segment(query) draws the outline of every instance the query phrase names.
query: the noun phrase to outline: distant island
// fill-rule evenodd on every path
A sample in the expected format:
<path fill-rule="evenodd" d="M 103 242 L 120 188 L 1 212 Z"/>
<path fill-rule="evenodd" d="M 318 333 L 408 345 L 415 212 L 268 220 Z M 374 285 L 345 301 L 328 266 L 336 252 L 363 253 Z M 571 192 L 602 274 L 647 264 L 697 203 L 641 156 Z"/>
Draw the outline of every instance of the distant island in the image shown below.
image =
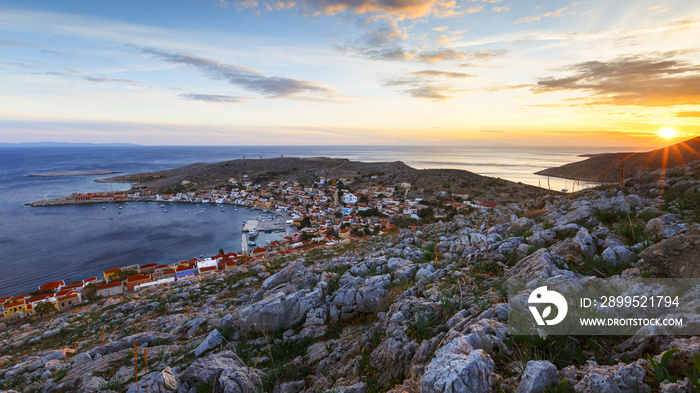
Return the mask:
<path fill-rule="evenodd" d="M 106 170 L 88 170 L 86 171 L 76 171 L 54 172 L 47 172 L 35 174 L 28 175 L 28 177 L 50 177 L 71 176 L 78 176 L 95 175 L 116 174 L 121 172 L 112 171 Z"/>
<path fill-rule="evenodd" d="M 667 147 L 646 152 L 627 152 L 584 155 L 591 158 L 557 167 L 550 168 L 534 173 L 538 175 L 550 176 L 576 180 L 599 182 L 618 182 L 622 179 L 630 178 L 640 173 L 683 166 L 700 159 L 700 137 L 673 144 Z"/>
<path fill-rule="evenodd" d="M 129 143 L 90 143 L 54 142 L 27 142 L 11 143 L 1 142 L 0 147 L 94 147 L 108 147 L 131 146 L 141 146 L 141 145 Z"/>

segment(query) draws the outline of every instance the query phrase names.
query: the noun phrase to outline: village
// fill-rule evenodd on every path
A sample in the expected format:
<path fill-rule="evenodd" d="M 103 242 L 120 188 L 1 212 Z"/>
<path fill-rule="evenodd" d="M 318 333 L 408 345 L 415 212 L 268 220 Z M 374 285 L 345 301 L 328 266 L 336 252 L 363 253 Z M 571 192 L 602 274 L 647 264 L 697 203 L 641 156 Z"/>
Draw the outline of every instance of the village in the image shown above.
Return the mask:
<path fill-rule="evenodd" d="M 374 185 L 349 191 L 354 178 L 343 177 L 336 179 L 321 177 L 311 185 L 305 186 L 295 182 L 270 182 L 265 185 L 255 184 L 245 176 L 241 179 L 229 178 L 226 185 L 217 189 L 205 188 L 195 191 L 171 193 L 153 193 L 147 189 L 130 192 L 106 193 L 78 193 L 56 200 L 50 200 L 49 204 L 109 203 L 132 202 L 183 203 L 233 205 L 256 209 L 284 216 L 288 226 L 298 230 L 280 240 L 250 249 L 243 242 L 242 251 L 217 254 L 208 258 L 196 258 L 171 264 L 137 264 L 105 270 L 102 276 L 71 282 L 55 281 L 40 285 L 37 291 L 22 295 L 0 298 L 3 305 L 2 322 L 15 322 L 32 316 L 71 309 L 92 298 L 117 296 L 122 294 L 170 284 L 176 281 L 199 279 L 226 273 L 237 266 L 263 260 L 356 241 L 369 236 L 382 235 L 395 231 L 398 221 L 414 225 L 444 218 L 451 212 L 494 207 L 494 202 L 478 201 L 470 202 L 468 193 L 454 193 L 438 192 L 440 202 L 424 202 L 422 198 L 407 199 L 412 188 L 410 183 L 401 183 L 394 186 Z M 191 186 L 190 182 L 183 182 L 182 187 Z M 254 229 L 247 226 L 244 231 Z"/>

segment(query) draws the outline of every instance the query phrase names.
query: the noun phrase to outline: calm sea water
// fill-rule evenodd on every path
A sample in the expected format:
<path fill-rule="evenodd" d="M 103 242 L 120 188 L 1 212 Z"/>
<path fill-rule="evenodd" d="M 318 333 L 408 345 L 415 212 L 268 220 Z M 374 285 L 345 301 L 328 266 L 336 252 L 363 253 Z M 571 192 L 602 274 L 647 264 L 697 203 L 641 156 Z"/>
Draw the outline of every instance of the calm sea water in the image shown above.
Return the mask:
<path fill-rule="evenodd" d="M 39 284 L 58 279 L 80 279 L 98 275 L 105 269 L 131 264 L 168 263 L 203 255 L 215 255 L 221 247 L 227 252 L 240 250 L 241 223 L 258 215 L 248 209 L 228 207 L 223 212 L 214 206 L 198 207 L 194 205 L 166 204 L 167 214 L 154 203 L 136 203 L 116 204 L 32 208 L 23 204 L 39 199 L 81 192 L 126 190 L 130 185 L 95 183 L 95 179 L 106 176 L 32 177 L 28 175 L 46 172 L 79 171 L 99 169 L 129 173 L 163 170 L 198 162 L 215 162 L 245 157 L 252 158 L 327 156 L 364 161 L 400 161 L 417 168 L 453 168 L 535 185 L 541 184 L 546 187 L 547 179 L 532 174 L 538 170 L 580 160 L 579 154 L 602 151 L 582 148 L 391 147 L 383 146 L 250 146 L 226 147 L 91 146 L 87 147 L 0 147 L 0 296 L 15 295 L 35 290 Z M 551 179 L 552 189 L 571 188 L 571 181 Z M 265 242 L 265 233 L 257 240 Z"/>

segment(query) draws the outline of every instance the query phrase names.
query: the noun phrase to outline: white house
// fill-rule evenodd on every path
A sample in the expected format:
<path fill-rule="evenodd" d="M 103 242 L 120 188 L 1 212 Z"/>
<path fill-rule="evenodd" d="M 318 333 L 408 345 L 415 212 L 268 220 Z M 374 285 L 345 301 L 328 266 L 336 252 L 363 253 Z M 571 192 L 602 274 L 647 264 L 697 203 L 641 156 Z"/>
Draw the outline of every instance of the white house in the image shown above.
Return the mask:
<path fill-rule="evenodd" d="M 357 203 L 359 198 L 358 197 L 357 195 L 351 193 L 347 193 L 343 195 L 343 202 L 347 204 L 355 204 Z"/>
<path fill-rule="evenodd" d="M 198 270 L 200 270 L 207 267 L 218 266 L 216 260 L 210 258 L 204 260 L 198 261 L 196 262 L 196 266 Z"/>

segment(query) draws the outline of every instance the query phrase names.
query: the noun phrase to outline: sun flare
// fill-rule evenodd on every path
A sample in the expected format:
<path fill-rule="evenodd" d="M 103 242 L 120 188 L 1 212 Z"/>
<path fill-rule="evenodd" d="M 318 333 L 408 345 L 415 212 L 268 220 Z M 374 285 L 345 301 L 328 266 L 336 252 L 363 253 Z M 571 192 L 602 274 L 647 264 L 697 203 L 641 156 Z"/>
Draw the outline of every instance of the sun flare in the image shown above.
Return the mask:
<path fill-rule="evenodd" d="M 666 127 L 658 131 L 657 135 L 663 138 L 669 139 L 675 137 L 677 133 L 677 132 L 674 128 L 668 127 Z"/>

